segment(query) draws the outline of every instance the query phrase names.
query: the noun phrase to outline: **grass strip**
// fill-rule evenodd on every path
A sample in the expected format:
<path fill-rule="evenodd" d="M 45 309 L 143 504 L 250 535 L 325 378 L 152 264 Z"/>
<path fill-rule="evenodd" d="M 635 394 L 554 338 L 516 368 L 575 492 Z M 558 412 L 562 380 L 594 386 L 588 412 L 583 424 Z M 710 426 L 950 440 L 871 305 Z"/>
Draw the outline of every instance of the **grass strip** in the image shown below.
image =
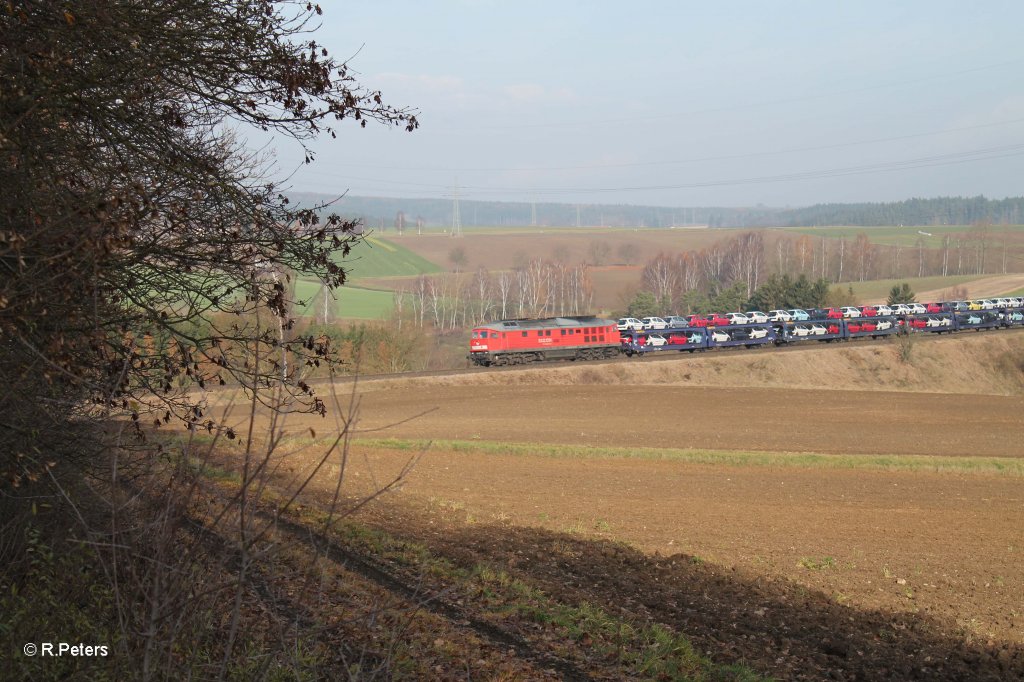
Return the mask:
<path fill-rule="evenodd" d="M 542 590 L 502 569 L 483 564 L 462 568 L 445 557 L 434 555 L 423 545 L 398 538 L 382 530 L 351 522 L 335 524 L 335 537 L 392 567 L 400 566 L 412 575 L 428 575 L 444 585 L 449 598 L 464 597 L 459 603 L 470 603 L 477 612 L 496 624 L 506 626 L 516 621 L 534 625 L 523 628 L 559 655 L 574 658 L 580 656 L 608 672 L 624 673 L 630 679 L 639 679 L 754 682 L 768 679 L 746 666 L 717 664 L 697 651 L 685 636 L 661 625 L 616 616 L 589 602 L 569 603 L 553 598 Z M 315 524 L 323 522 L 322 514 L 306 510 L 306 520 Z"/>
<path fill-rule="evenodd" d="M 534 624 L 536 629 L 525 627 L 531 644 L 550 650 L 557 655 L 574 659 L 580 657 L 602 670 L 623 673 L 630 679 L 687 680 L 697 682 L 769 682 L 773 680 L 741 664 L 718 664 L 696 650 L 686 636 L 662 625 L 613 615 L 590 602 L 566 603 L 502 569 L 483 564 L 463 568 L 446 557 L 435 555 L 425 545 L 399 538 L 383 530 L 350 520 L 342 520 L 317 508 L 301 506 L 291 510 L 291 516 L 311 527 L 330 525 L 332 538 L 386 568 L 403 570 L 409 576 L 429 577 L 440 584 L 439 592 L 460 604 L 471 604 L 474 612 L 500 627 L 506 627 L 515 621 Z M 233 490 L 233 475 L 217 466 L 190 461 L 196 472 L 227 492 Z M 267 488 L 262 493 L 267 502 L 283 499 L 275 489 Z"/>
<path fill-rule="evenodd" d="M 558 459 L 619 459 L 675 461 L 688 463 L 745 466 L 789 467 L 954 473 L 977 473 L 1024 476 L 1024 459 L 1016 458 L 909 455 L 877 455 L 865 454 L 843 455 L 800 452 L 773 452 L 664 448 L 590 446 L 562 444 L 515 443 L 477 440 L 423 440 L 390 438 L 386 439 L 356 439 L 355 445 L 405 451 L 422 450 L 426 448 L 468 453 L 511 456 L 537 456 Z"/>

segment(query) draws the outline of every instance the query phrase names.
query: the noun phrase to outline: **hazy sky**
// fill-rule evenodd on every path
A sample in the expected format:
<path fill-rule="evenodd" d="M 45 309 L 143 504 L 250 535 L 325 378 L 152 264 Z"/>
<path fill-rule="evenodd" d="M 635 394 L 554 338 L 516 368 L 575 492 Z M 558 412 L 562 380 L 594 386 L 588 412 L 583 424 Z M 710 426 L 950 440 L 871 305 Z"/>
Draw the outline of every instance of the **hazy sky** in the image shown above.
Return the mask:
<path fill-rule="evenodd" d="M 993 199 L 1024 194 L 1024 1 L 806 2 L 653 1 L 649 2 L 434 0 L 320 0 L 326 16 L 316 38 L 340 58 L 348 57 L 363 85 L 381 90 L 387 103 L 419 109 L 420 130 L 340 127 L 338 139 L 316 142 L 317 163 L 298 169 L 302 152 L 278 139 L 278 164 L 296 190 L 379 196 L 450 197 L 457 181 L 463 198 L 698 206 L 786 205 L 983 194 Z"/>

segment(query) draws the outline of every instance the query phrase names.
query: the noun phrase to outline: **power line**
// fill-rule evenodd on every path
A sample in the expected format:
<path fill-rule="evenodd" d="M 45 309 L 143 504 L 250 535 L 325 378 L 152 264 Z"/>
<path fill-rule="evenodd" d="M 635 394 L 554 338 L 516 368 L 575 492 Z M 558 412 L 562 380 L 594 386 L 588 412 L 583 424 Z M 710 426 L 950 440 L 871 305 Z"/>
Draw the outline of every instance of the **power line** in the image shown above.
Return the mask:
<path fill-rule="evenodd" d="M 399 166 L 356 163 L 339 165 L 349 165 L 367 168 L 416 172 L 533 172 L 575 170 L 594 170 L 608 168 L 621 168 L 644 167 L 735 160 L 809 152 L 894 142 L 925 137 L 1024 123 L 1024 118 L 1010 120 L 888 137 L 822 145 L 725 155 L 625 163 L 591 164 L 558 166 L 510 167 L 433 167 Z"/>
<path fill-rule="evenodd" d="M 579 187 L 512 187 L 467 185 L 457 189 L 468 190 L 467 194 L 521 194 L 530 193 L 544 195 L 576 193 L 581 194 L 610 193 L 637 191 L 672 190 L 760 184 L 820 179 L 950 165 L 1018 156 L 1024 153 L 1024 144 L 1014 144 L 946 154 L 854 166 L 815 170 L 783 174 L 654 185 Z M 402 185 L 443 190 L 447 187 L 433 183 L 423 183 L 340 175 L 336 177 L 389 185 Z"/>

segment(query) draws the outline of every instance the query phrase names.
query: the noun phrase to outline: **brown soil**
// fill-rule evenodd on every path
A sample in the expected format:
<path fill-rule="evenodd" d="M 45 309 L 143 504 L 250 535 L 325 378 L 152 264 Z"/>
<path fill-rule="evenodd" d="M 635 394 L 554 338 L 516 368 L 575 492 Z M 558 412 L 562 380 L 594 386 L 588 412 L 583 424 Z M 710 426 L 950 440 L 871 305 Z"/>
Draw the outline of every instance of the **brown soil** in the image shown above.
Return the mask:
<path fill-rule="evenodd" d="M 716 465 L 657 460 L 558 458 L 541 454 L 549 443 L 845 454 L 1024 456 L 1024 398 L 1020 393 L 1021 334 L 1007 333 L 953 337 L 915 346 L 912 364 L 898 364 L 893 344 L 844 345 L 791 353 L 720 353 L 668 362 L 570 366 L 363 384 L 358 389 L 359 426 L 366 436 L 538 443 L 537 454 L 514 455 L 429 449 L 397 493 L 364 510 L 363 520 L 420 543 L 462 565 L 493 564 L 569 603 L 591 602 L 627 619 L 670 625 L 719 662 L 741 661 L 781 679 L 1020 679 L 1024 674 L 1024 487 L 1016 475 L 844 468 Z M 356 445 L 347 474 L 351 492 L 368 492 L 399 471 L 410 453 Z M 325 431 L 330 420 L 295 415 L 289 429 Z M 876 390 L 844 390 L 868 381 Z"/>
<path fill-rule="evenodd" d="M 362 397 L 360 432 L 385 437 L 674 448 L 875 454 L 1021 456 L 1024 452 L 1024 397 L 980 396 L 846 391 L 660 386 L 583 386 L 518 386 L 513 390 L 476 387 L 436 387 L 428 393 L 383 391 L 368 393 Z"/>
<path fill-rule="evenodd" d="M 785 679 L 1012 679 L 1024 670 L 1024 611 L 1018 598 L 1024 587 L 1021 484 L 1018 479 L 974 475 L 741 468 L 662 462 L 559 460 L 431 451 L 419 464 L 398 498 L 373 509 L 366 518 L 466 565 L 493 564 L 539 584 L 558 599 L 596 603 L 612 612 L 667 624 L 686 634 L 718 662 L 742 661 Z M 379 481 L 405 459 L 404 453 L 360 449 L 355 479 L 366 481 L 371 470 Z"/>

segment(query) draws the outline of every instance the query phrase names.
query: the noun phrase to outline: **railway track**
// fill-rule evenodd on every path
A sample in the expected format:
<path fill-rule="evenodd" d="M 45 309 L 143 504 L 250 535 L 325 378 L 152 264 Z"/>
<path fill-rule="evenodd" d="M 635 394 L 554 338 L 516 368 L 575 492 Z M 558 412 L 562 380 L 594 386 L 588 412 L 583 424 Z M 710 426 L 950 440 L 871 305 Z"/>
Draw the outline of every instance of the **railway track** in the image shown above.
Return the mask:
<path fill-rule="evenodd" d="M 256 510 L 254 517 L 272 529 L 275 535 L 305 549 L 310 557 L 322 557 L 344 571 L 354 573 L 390 594 L 413 610 L 425 610 L 442 618 L 457 630 L 468 630 L 502 651 L 513 653 L 515 657 L 542 670 L 553 671 L 559 678 L 568 682 L 585 682 L 594 678 L 572 662 L 541 648 L 519 634 L 476 616 L 440 591 L 427 589 L 422 583 L 412 584 L 375 558 L 361 553 L 330 537 L 324 532 L 276 513 Z M 315 633 L 330 638 L 333 646 L 342 646 L 346 658 L 384 667 L 388 662 L 366 651 L 360 651 L 333 637 L 332 628 L 321 623 L 316 614 L 299 600 L 288 596 L 288 592 L 250 566 L 245 579 L 255 597 L 283 623 L 290 623 L 307 633 Z M 237 541 L 192 515 L 186 515 L 182 527 L 212 556 L 219 557 L 230 571 L 240 571 L 244 560 L 236 546 Z M 129 484 L 123 484 L 124 489 L 137 498 L 144 493 Z"/>
<path fill-rule="evenodd" d="M 528 363 L 517 365 L 484 367 L 480 366 L 470 366 L 459 368 L 379 374 L 339 375 L 334 378 L 334 384 L 347 384 L 355 382 L 453 376 L 487 373 L 517 372 L 544 367 L 555 367 L 572 365 L 597 366 L 627 362 L 640 362 L 645 363 L 675 361 L 688 357 L 706 355 L 681 351 L 663 350 L 628 357 L 624 355 L 610 359 L 579 361 L 566 360 Z M 778 345 L 766 344 L 747 349 L 742 346 L 715 349 L 713 353 L 753 352 L 758 354 L 800 352 L 826 347 L 839 348 L 848 348 L 851 343 L 858 347 L 870 344 L 893 344 L 895 336 L 875 338 L 861 337 L 844 340 L 837 339 L 832 343 L 810 340 Z M 951 341 L 956 338 L 965 338 L 965 331 L 954 334 L 917 333 L 913 336 L 914 342 L 928 343 L 938 341 Z M 1010 327 L 1005 328 L 978 330 L 978 333 L 991 332 L 1002 334 L 1019 334 L 1024 332 L 1024 327 Z"/>

